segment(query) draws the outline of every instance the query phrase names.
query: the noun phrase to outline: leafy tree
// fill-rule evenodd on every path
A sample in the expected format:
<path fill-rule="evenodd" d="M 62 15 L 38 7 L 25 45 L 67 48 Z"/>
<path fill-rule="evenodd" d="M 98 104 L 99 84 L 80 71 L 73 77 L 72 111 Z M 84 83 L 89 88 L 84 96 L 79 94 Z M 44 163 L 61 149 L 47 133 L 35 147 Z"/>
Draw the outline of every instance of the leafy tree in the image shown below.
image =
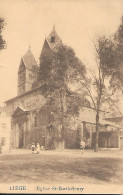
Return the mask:
<path fill-rule="evenodd" d="M 102 51 L 102 55 L 104 56 L 103 60 L 103 64 L 105 64 L 104 68 L 106 73 L 110 80 L 110 88 L 111 88 L 113 93 L 117 91 L 118 90 L 120 90 L 123 95 L 123 18 L 122 16 L 122 20 L 120 25 L 117 31 L 114 36 L 113 40 L 105 38 L 104 45 L 104 50 Z"/>
<path fill-rule="evenodd" d="M 74 74 L 77 72 L 78 68 L 81 72 L 84 79 L 86 72 L 85 67 L 81 62 L 76 56 L 75 53 L 72 48 L 68 47 L 63 45 L 64 46 L 60 46 L 57 50 L 50 50 L 50 52 L 44 54 L 41 57 L 40 62 L 41 60 L 40 66 L 39 77 L 39 81 L 44 84 L 44 91 L 52 94 L 55 91 L 62 88 L 68 88 L 68 86 L 72 79 L 73 74 Z"/>
<path fill-rule="evenodd" d="M 4 27 L 5 23 L 3 18 L 0 18 L 0 50 L 4 49 L 6 45 L 6 43 L 2 36 L 2 31 Z"/>
<path fill-rule="evenodd" d="M 93 74 L 94 80 L 94 84 L 97 90 L 97 92 L 96 103 L 94 100 L 92 96 L 91 97 L 93 103 L 96 110 L 96 140 L 95 151 L 99 150 L 98 149 L 98 142 L 99 122 L 99 117 L 100 109 L 103 103 L 108 102 L 109 105 L 113 105 L 119 112 L 122 116 L 122 114 L 119 109 L 117 104 L 118 100 L 117 99 L 113 99 L 113 95 L 109 97 L 108 89 L 106 87 L 105 82 L 108 77 L 109 81 L 110 87 L 109 89 L 112 89 L 112 95 L 117 89 L 119 90 L 123 93 L 123 18 L 122 16 L 122 21 L 114 37 L 114 40 L 106 38 L 105 36 L 98 38 L 98 43 L 97 47 L 95 44 L 95 47 L 97 55 L 96 59 L 98 70 L 98 79 L 95 74 Z"/>
<path fill-rule="evenodd" d="M 77 114 L 78 112 L 79 101 L 77 106 L 77 102 L 75 100 L 77 97 L 77 93 L 73 98 L 73 94 L 71 91 L 70 85 L 72 81 L 76 74 L 81 73 L 83 80 L 86 78 L 86 71 L 85 67 L 75 54 L 75 53 L 72 48 L 62 45 L 56 50 L 51 50 L 50 52 L 43 54 L 40 59 L 40 65 L 39 78 L 38 76 L 39 82 L 43 83 L 42 84 L 42 90 L 43 94 L 47 97 L 53 97 L 57 96 L 59 100 L 59 104 L 60 110 L 59 118 L 61 121 L 62 126 L 61 131 L 63 141 L 65 137 L 65 135 L 66 119 L 69 114 Z"/>
<path fill-rule="evenodd" d="M 108 67 L 112 73 L 111 76 L 110 82 L 110 86 L 114 89 L 115 92 L 117 89 L 121 91 L 121 92 L 123 96 L 123 16 L 122 18 L 121 25 L 119 27 L 114 37 L 115 51 L 115 63 L 114 63 L 112 68 L 109 63 L 108 66 Z"/>
<path fill-rule="evenodd" d="M 93 103 L 94 107 L 96 111 L 96 136 L 95 151 L 98 151 L 98 142 L 99 126 L 100 110 L 103 103 L 108 102 L 108 104 L 112 104 L 112 102 L 116 108 L 120 111 L 117 105 L 118 100 L 113 100 L 112 97 L 109 97 L 108 90 L 106 86 L 105 82 L 109 77 L 110 89 L 111 87 L 113 94 L 117 89 L 119 90 L 123 93 L 123 16 L 122 18 L 122 22 L 118 29 L 118 30 L 114 37 L 114 40 L 109 39 L 104 36 L 100 37 L 97 42 L 97 45 L 95 45 L 96 54 L 97 70 L 98 68 L 97 75 L 95 72 L 91 72 L 93 76 L 94 80 L 93 84 L 94 84 L 96 91 L 96 102 L 95 100 L 95 96 L 92 95 L 92 93 L 91 89 L 89 85 L 88 86 L 83 83 L 87 91 L 87 92 L 91 99 Z"/>
<path fill-rule="evenodd" d="M 91 101 L 96 112 L 96 131 L 95 146 L 94 151 L 97 152 L 98 150 L 98 139 L 99 135 L 100 119 L 100 112 L 102 107 L 105 102 L 105 98 L 107 90 L 106 86 L 106 82 L 107 74 L 106 68 L 108 60 L 108 55 L 109 51 L 107 51 L 107 58 L 104 51 L 107 50 L 105 46 L 105 42 L 108 41 L 103 36 L 98 39 L 96 44 L 94 44 L 96 53 L 95 51 L 96 63 L 97 67 L 94 71 L 90 70 L 89 70 L 91 74 L 91 79 L 88 78 L 88 82 L 86 78 L 86 83 L 83 81 L 81 76 L 79 74 L 76 78 L 78 81 L 80 85 L 79 91 L 83 91 L 83 87 L 86 91 L 85 92 L 86 96 L 88 96 Z"/>
<path fill-rule="evenodd" d="M 117 31 L 112 39 L 110 38 L 103 37 L 103 50 L 101 50 L 101 55 L 103 60 L 102 63 L 102 68 L 109 80 L 109 88 L 111 92 L 110 93 L 105 99 L 108 103 L 109 105 L 113 105 L 112 110 L 114 109 L 120 111 L 118 112 L 122 117 L 122 112 L 121 112 L 119 107 L 118 104 L 120 101 L 121 100 L 117 99 L 117 95 L 116 95 L 119 90 L 123 96 L 123 16 L 121 22 L 121 23 Z"/>
<path fill-rule="evenodd" d="M 103 104 L 107 103 L 114 106 L 119 111 L 120 115 L 121 113 L 117 105 L 118 100 L 116 100 L 116 97 L 113 101 L 113 97 L 109 96 L 108 90 L 111 88 L 113 93 L 118 89 L 123 93 L 123 19 L 122 22 L 116 34 L 115 35 L 114 40 L 109 39 L 104 36 L 100 37 L 97 41 L 97 45 L 95 45 L 96 54 L 97 70 L 98 68 L 97 75 L 95 72 L 91 72 L 93 76 L 94 81 L 93 83 L 95 87 L 96 91 L 96 100 L 95 102 L 95 97 L 92 95 L 91 90 L 86 84 L 85 88 L 88 90 L 88 95 L 90 96 L 96 111 L 96 136 L 95 151 L 98 151 L 98 142 L 99 126 L 100 110 Z M 108 89 L 107 85 L 106 84 L 107 79 L 109 79 L 110 88 Z"/>

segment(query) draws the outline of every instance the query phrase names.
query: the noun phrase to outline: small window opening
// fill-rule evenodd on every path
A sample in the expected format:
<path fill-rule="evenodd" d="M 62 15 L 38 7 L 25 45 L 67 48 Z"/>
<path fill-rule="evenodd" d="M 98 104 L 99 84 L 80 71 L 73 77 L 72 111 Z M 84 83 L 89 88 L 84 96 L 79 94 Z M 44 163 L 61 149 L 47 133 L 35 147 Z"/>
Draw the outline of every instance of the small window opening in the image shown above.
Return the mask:
<path fill-rule="evenodd" d="M 1 145 L 4 146 L 5 146 L 5 137 L 2 137 L 1 140 Z"/>
<path fill-rule="evenodd" d="M 51 39 L 51 43 L 54 43 L 55 41 L 55 36 L 52 36 Z"/>

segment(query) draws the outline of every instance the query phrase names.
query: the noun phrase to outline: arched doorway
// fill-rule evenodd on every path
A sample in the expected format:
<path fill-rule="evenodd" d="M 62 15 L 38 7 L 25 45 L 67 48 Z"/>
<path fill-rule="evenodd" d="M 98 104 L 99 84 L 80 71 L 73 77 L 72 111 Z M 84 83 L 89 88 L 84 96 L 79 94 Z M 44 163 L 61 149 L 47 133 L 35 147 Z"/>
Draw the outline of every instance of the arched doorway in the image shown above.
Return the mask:
<path fill-rule="evenodd" d="M 29 134 L 28 136 L 29 125 L 28 120 L 29 122 L 29 113 L 31 112 L 23 110 L 22 108 L 18 107 L 15 111 L 12 116 L 12 122 L 14 127 L 13 130 L 14 128 L 13 135 L 13 144 L 16 148 L 20 148 L 27 147 L 29 143 Z"/>

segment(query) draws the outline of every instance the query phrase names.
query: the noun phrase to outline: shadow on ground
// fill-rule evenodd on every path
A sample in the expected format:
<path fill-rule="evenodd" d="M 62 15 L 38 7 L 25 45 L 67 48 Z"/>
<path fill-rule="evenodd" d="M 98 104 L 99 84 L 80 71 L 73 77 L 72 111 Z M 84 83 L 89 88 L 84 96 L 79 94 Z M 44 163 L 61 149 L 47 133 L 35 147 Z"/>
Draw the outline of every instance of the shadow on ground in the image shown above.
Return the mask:
<path fill-rule="evenodd" d="M 42 155 L 30 154 L 22 154 L 18 155 L 14 154 L 12 155 L 7 155 L 1 156 L 0 161 L 0 182 L 4 183 L 17 182 L 30 182 L 37 183 L 35 182 L 51 183 L 53 182 L 58 183 L 58 182 L 62 183 L 66 182 L 67 183 L 84 183 L 101 184 L 105 184 L 109 183 L 114 184 L 123 184 L 123 177 L 122 173 L 123 169 L 123 158 L 110 158 L 104 157 L 90 158 L 82 156 L 65 155 L 48 155 L 40 154 Z"/>

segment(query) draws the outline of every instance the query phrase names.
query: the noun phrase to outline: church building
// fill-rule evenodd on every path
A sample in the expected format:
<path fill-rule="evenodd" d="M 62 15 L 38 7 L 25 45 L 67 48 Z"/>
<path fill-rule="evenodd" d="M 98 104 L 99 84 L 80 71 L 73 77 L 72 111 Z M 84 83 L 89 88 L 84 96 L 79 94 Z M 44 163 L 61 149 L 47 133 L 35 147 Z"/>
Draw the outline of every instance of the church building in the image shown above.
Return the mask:
<path fill-rule="evenodd" d="M 83 109 L 81 110 L 78 118 L 72 117 L 70 119 L 71 125 L 66 128 L 65 135 L 65 141 L 61 137 L 61 124 L 57 115 L 55 105 L 56 103 L 59 107 L 59 101 L 56 95 L 55 104 L 51 99 L 53 98 L 46 98 L 43 94 L 42 89 L 42 85 L 37 82 L 39 67 L 34 57 L 30 48 L 29 48 L 25 55 L 21 57 L 20 64 L 18 70 L 18 75 L 17 96 L 13 98 L 6 101 L 6 107 L 8 115 L 11 117 L 11 144 L 10 142 L 12 148 L 29 148 L 32 142 L 38 143 L 46 149 L 69 148 L 77 148 L 82 138 L 86 139 L 86 144 L 88 148 L 93 148 L 94 144 L 95 126 L 95 118 L 96 114 L 94 109 L 89 106 L 85 105 Z M 44 54 L 56 49 L 62 44 L 62 42 L 56 31 L 54 27 L 49 36 L 45 40 L 42 49 L 40 57 L 40 62 Z M 108 134 L 108 141 L 105 133 L 102 133 L 100 138 L 101 142 L 100 147 L 119 147 L 119 135 L 120 131 L 118 127 L 114 125 L 113 128 L 116 133 L 114 135 L 111 139 L 109 137 L 114 134 Z M 107 126 L 109 129 L 109 122 L 105 122 L 101 119 L 102 124 L 104 124 L 102 128 L 106 132 Z M 105 112 L 101 112 L 101 118 L 105 118 Z"/>
<path fill-rule="evenodd" d="M 48 143 L 51 139 L 50 130 L 51 132 L 50 126 L 49 128 L 50 124 L 51 113 L 46 113 L 47 111 L 46 107 L 48 107 L 48 99 L 45 99 L 45 98 L 42 93 L 40 85 L 37 85 L 37 79 L 39 68 L 39 67 L 34 57 L 30 48 L 29 48 L 25 55 L 21 58 L 19 67 L 18 72 L 17 96 L 13 98 L 6 101 L 6 105 L 7 111 L 9 116 L 11 116 L 11 146 L 15 148 L 19 148 L 28 147 L 33 142 L 38 143 L 46 148 L 49 148 L 51 144 Z M 40 58 L 45 54 L 43 53 L 50 52 L 51 49 L 52 50 L 56 49 L 62 42 L 56 32 L 56 31 L 54 26 L 53 29 L 48 37 L 45 39 L 43 47 L 41 53 Z M 62 142 L 61 144 L 58 140 L 58 144 L 57 142 L 54 147 L 62 147 Z"/>

